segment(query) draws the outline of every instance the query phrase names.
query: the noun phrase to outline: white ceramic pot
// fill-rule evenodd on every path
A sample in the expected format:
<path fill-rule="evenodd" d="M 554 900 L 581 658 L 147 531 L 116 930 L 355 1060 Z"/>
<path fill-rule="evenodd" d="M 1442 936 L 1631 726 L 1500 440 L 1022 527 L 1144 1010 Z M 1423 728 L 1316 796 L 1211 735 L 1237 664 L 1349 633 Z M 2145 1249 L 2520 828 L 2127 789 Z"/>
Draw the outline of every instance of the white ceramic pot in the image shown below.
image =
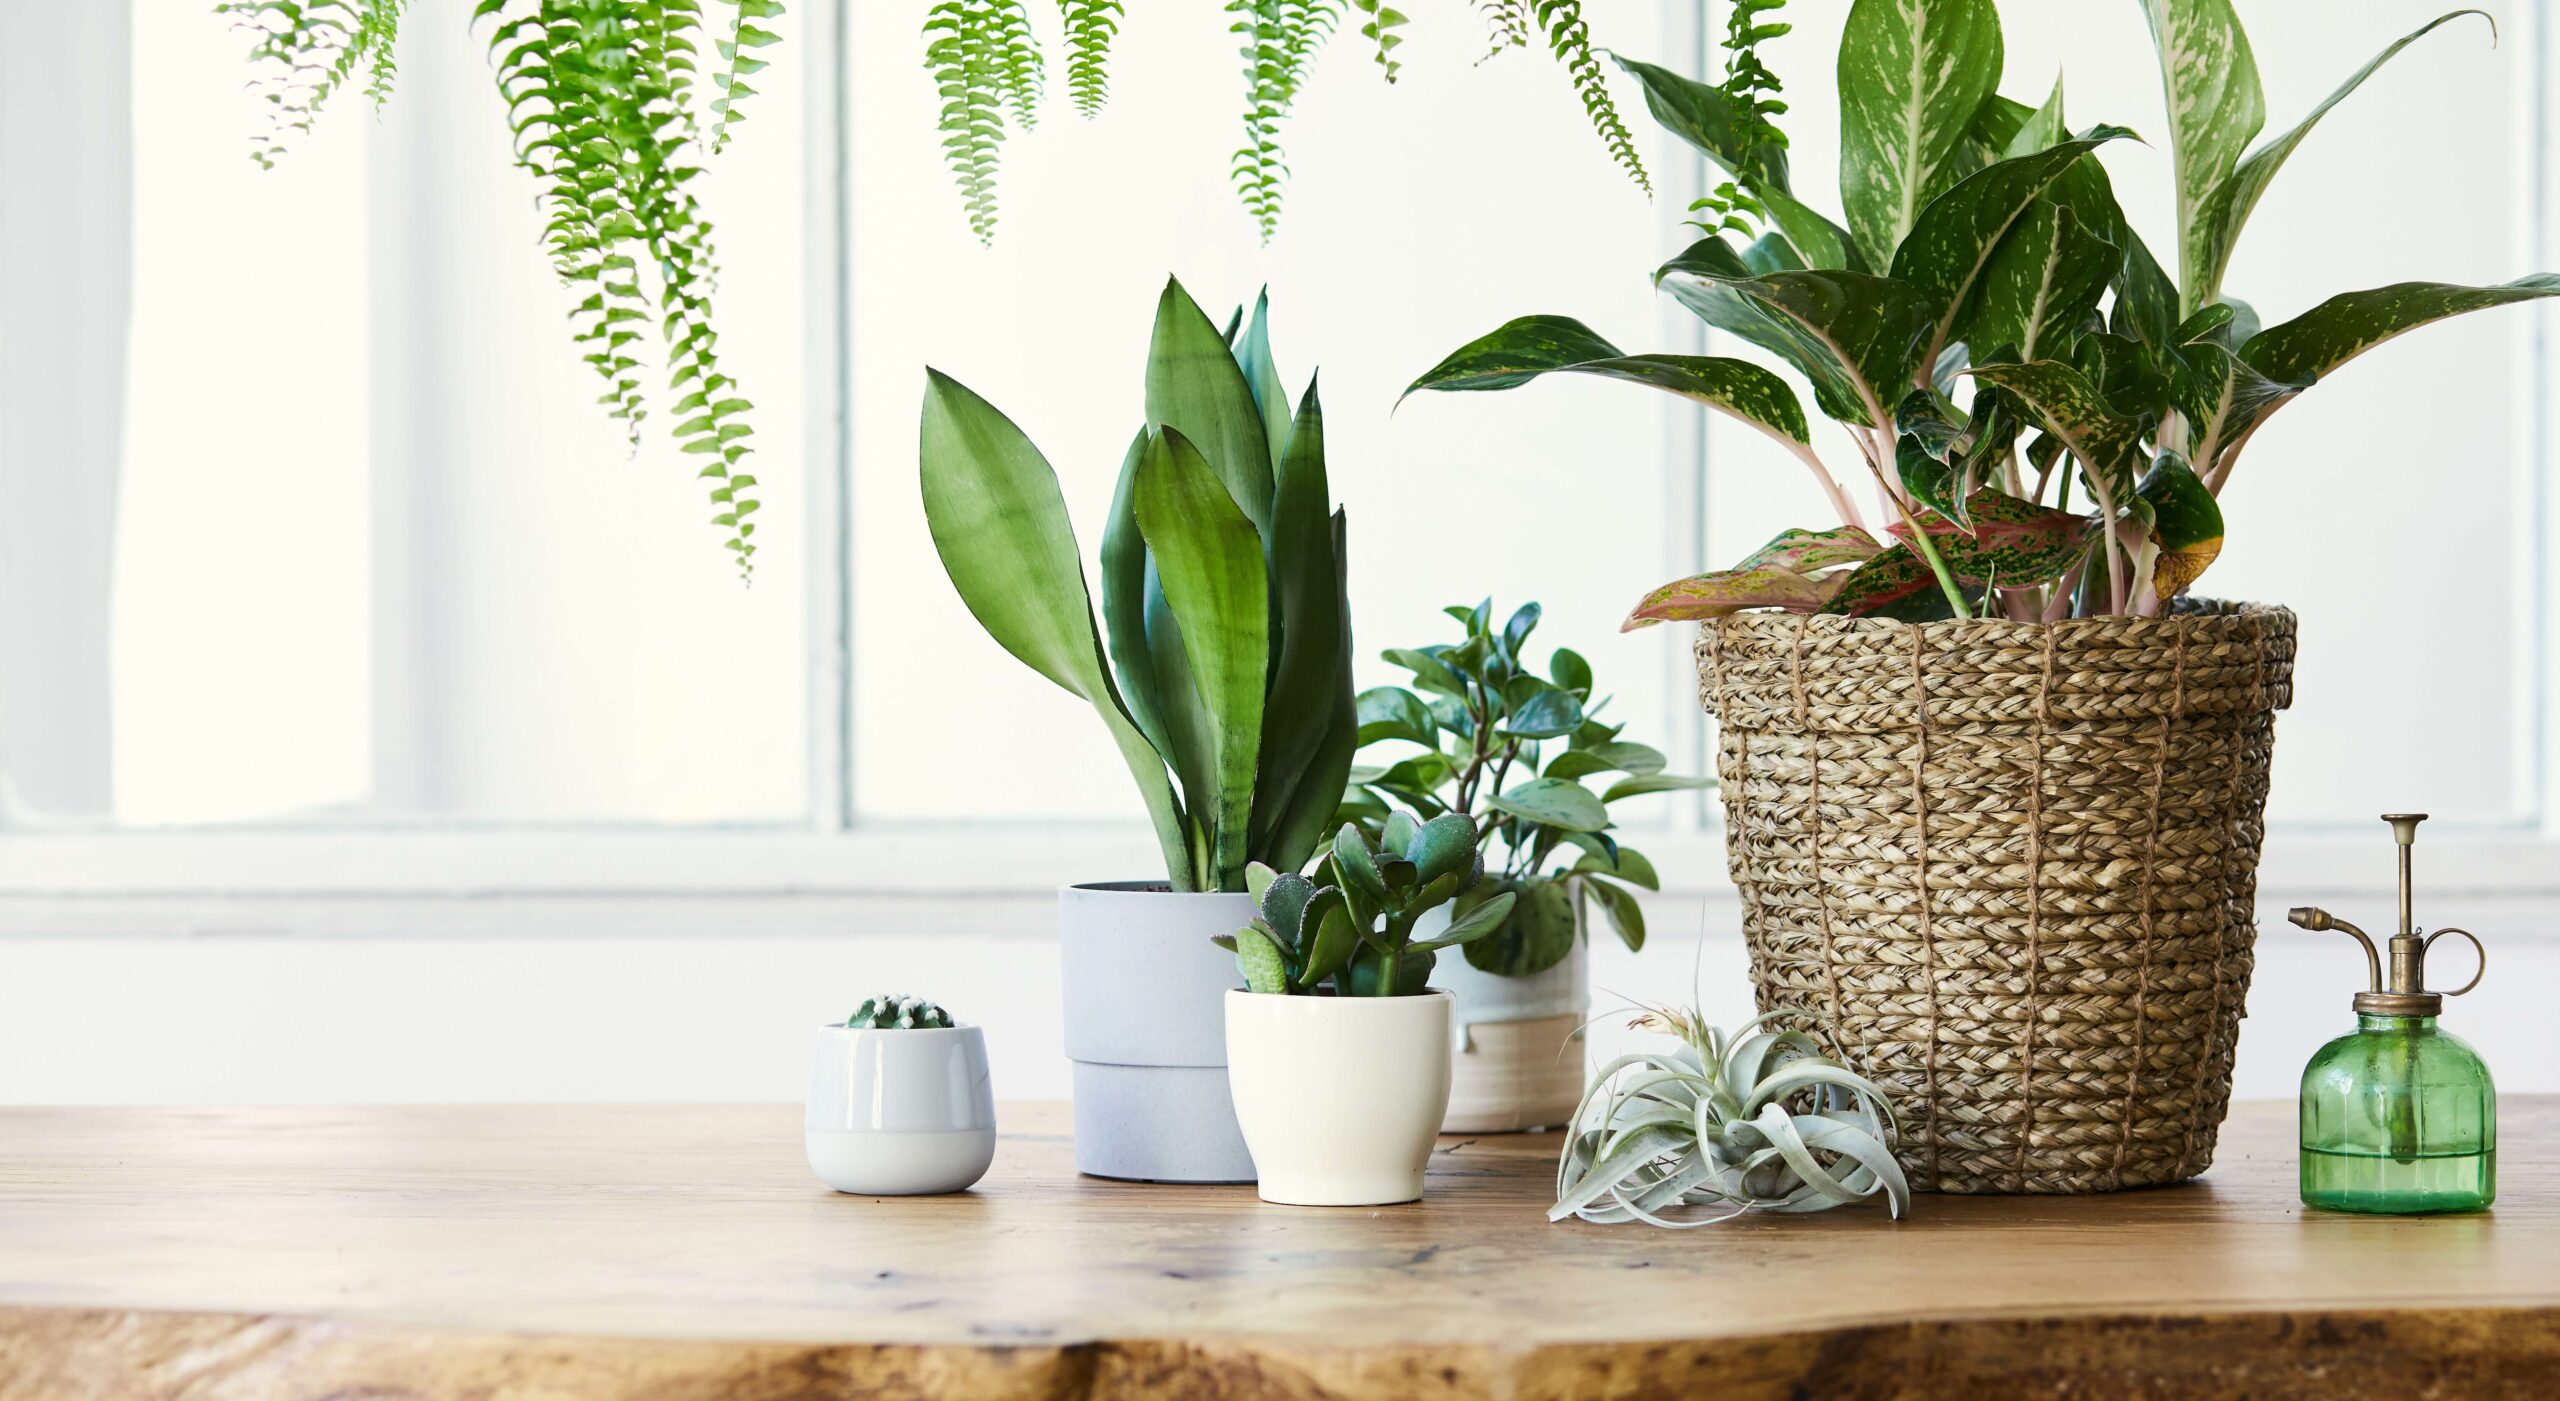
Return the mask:
<path fill-rule="evenodd" d="M 1443 1133 L 1497 1133 L 1560 1127 L 1569 1121 L 1586 1087 L 1587 1055 L 1582 1032 L 1588 1017 L 1590 952 L 1587 940 L 1577 937 L 1571 954 L 1554 967 L 1522 977 L 1509 977 L 1477 969 L 1467 962 L 1463 948 L 1441 952 L 1431 981 L 1453 997 L 1452 1087 Z M 1435 938 L 1449 923 L 1445 906 L 1425 915 L 1415 928 L 1416 938 Z"/>
<path fill-rule="evenodd" d="M 1260 995 L 1239 989 L 1225 993 L 1228 1073 L 1239 1123 L 1258 1170 L 1258 1191 L 1265 1201 L 1295 1205 L 1352 1206 L 1407 1202 L 1422 1196 L 1426 1167 L 1450 1094 L 1451 997 L 1438 989 L 1405 998 Z"/>
<path fill-rule="evenodd" d="M 1175 893 L 1158 881 L 1078 885 L 1061 891 L 1061 974 L 1066 1052 L 1071 1059 L 1076 1166 L 1085 1174 L 1148 1181 L 1204 1183 L 1251 1182 L 1256 1172 L 1230 1101 L 1223 997 L 1240 982 L 1233 954 L 1209 941 L 1249 924 L 1257 911 L 1244 893 Z"/>
<path fill-rule="evenodd" d="M 964 1023 L 952 1028 L 877 1029 L 820 1027 L 812 1060 L 804 1123 L 807 1158 L 817 1177 L 838 1191 L 867 1195 L 908 1195 L 958 1192 L 975 1184 L 991 1164 L 997 1139 L 989 1068 L 981 1029 Z"/>

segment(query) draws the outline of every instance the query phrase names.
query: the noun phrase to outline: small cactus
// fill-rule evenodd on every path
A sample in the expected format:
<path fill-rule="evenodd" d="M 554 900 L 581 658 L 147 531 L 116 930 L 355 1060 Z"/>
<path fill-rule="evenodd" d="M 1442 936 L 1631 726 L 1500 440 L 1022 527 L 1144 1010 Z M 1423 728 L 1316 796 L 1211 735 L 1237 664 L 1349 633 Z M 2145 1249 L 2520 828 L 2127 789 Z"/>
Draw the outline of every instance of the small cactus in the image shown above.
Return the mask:
<path fill-rule="evenodd" d="M 938 1005 L 923 999 L 899 995 L 887 995 L 867 998 L 846 1021 L 845 1027 L 857 1029 L 917 1029 L 950 1028 L 955 1025 L 948 1012 Z"/>

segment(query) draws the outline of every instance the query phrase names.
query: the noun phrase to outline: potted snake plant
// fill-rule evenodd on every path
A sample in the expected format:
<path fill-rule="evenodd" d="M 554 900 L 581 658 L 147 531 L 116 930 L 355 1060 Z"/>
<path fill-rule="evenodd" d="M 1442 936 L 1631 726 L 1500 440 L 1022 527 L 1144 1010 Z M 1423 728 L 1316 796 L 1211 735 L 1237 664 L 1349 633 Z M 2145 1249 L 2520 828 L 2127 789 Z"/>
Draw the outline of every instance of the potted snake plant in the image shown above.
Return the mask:
<path fill-rule="evenodd" d="M 2177 1181 L 2208 1167 L 2224 1109 L 2254 940 L 2253 899 L 2275 710 L 2290 703 L 2295 619 L 2283 608 L 2208 601 L 2189 592 L 2223 547 L 2221 497 L 2256 430 L 2335 368 L 2381 342 L 2444 317 L 2560 293 L 2548 273 L 2486 288 L 2417 281 L 2345 293 L 2273 323 L 2223 285 L 2246 216 L 2322 115 L 2450 13 L 2393 42 L 2287 131 L 2251 148 L 2266 116 L 2255 57 L 2229 0 L 2143 0 L 2162 72 L 2177 215 L 2174 280 L 2126 219 L 2093 150 L 2133 135 L 2118 125 L 2067 126 L 2059 80 L 2039 106 L 2003 96 L 2001 20 L 1994 0 L 1854 0 L 1839 49 L 1841 222 L 1791 181 L 1777 75 L 1759 59 L 1778 0 L 1736 5 L 1723 80 L 1712 85 L 1629 60 L 1654 115 L 1728 177 L 1701 205 L 1705 234 L 1653 274 L 1680 303 L 1808 382 L 1846 457 L 1817 446 L 1795 388 L 1767 364 L 1735 357 L 1625 354 L 1582 323 L 1560 315 L 1519 318 L 1448 357 L 1417 388 L 1501 391 L 1555 372 L 1618 378 L 1701 401 L 1769 436 L 1810 471 L 1840 519 L 1782 533 L 1733 567 L 1664 585 L 1637 603 L 1628 626 L 1694 619 L 1703 703 L 1716 717 L 1729 854 L 1762 1008 L 1803 1007 L 1824 1018 L 1852 1068 L 1886 1088 L 1905 1113 L 1900 1160 L 1920 1190 L 2077 1192 Z M 1876 512 L 1862 512 L 1835 460 L 1872 486 Z"/>
<path fill-rule="evenodd" d="M 1508 890 L 1489 893 L 1431 937 L 1422 926 L 1453 900 L 1485 885 L 1474 822 L 1452 813 L 1423 822 L 1397 812 L 1375 839 L 1350 822 L 1338 829 L 1313 878 L 1253 864 L 1246 877 L 1256 908 L 1250 923 L 1213 941 L 1231 952 L 1245 986 L 1226 993 L 1227 1060 L 1235 1108 L 1259 1172 L 1258 1192 L 1266 1201 L 1297 1205 L 1380 1205 L 1417 1199 L 1451 1091 L 1451 995 L 1431 985 L 1438 951 L 1480 940 L 1502 926 L 1516 898 Z"/>
<path fill-rule="evenodd" d="M 1537 602 L 1524 604 L 1499 623 L 1490 600 L 1443 610 L 1459 624 L 1460 641 L 1386 650 L 1383 658 L 1410 673 L 1410 686 L 1380 686 L 1359 694 L 1360 744 L 1384 762 L 1355 766 L 1342 814 L 1376 839 L 1399 812 L 1431 820 L 1451 813 L 1473 824 L 1488 855 L 1488 879 L 1423 920 L 1426 937 L 1499 893 L 1516 897 L 1504 921 L 1442 963 L 1435 982 L 1453 997 L 1452 1084 L 1443 1132 L 1507 1132 L 1564 1125 L 1585 1090 L 1579 1038 L 1588 1014 L 1590 934 L 1603 919 L 1630 951 L 1642 948 L 1647 930 L 1635 890 L 1660 888 L 1652 862 L 1613 835 L 1612 806 L 1630 797 L 1704 787 L 1704 779 L 1667 773 L 1661 751 L 1622 737 L 1625 727 L 1606 718 L 1609 697 L 1596 691 L 1591 663 L 1572 648 L 1555 648 L 1541 674 L 1527 645 L 1543 614 Z"/>
<path fill-rule="evenodd" d="M 1246 872 L 1255 863 L 1297 871 L 1328 837 L 1357 739 L 1344 576 L 1345 515 L 1330 505 L 1320 401 L 1312 379 L 1293 412 L 1270 350 L 1267 302 L 1222 330 L 1171 280 L 1159 300 L 1144 375 L 1144 419 L 1129 445 L 1100 544 L 1101 626 L 1055 473 L 1026 435 L 992 405 L 944 373 L 928 370 L 919 455 L 925 511 L 940 560 L 967 606 L 999 646 L 1094 707 L 1133 776 L 1166 864 L 1163 876 L 1075 885 L 1062 893 L 1062 981 L 1080 1171 L 1111 1177 L 1182 1182 L 1250 1181 L 1256 1175 L 1229 1098 L 1222 996 L 1234 983 L 1231 963 L 1208 942 L 1253 916 Z"/>

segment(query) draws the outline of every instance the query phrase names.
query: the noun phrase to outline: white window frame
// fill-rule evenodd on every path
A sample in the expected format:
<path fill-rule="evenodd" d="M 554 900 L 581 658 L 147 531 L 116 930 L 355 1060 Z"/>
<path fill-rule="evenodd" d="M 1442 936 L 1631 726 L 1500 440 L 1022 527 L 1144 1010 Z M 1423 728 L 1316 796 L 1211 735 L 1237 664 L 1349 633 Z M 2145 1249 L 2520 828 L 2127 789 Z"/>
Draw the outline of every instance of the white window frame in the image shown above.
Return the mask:
<path fill-rule="evenodd" d="M 811 303 L 833 309 L 808 328 L 809 403 L 809 814 L 805 822 L 691 827 L 602 825 L 63 830 L 0 830 L 0 933 L 84 932 L 105 928 L 503 927 L 531 931 L 628 927 L 637 902 L 650 902 L 654 927 L 735 928 L 742 909 L 799 910 L 891 909 L 912 923 L 928 899 L 1007 903 L 1020 912 L 1068 881 L 1145 875 L 1157 860 L 1141 823 L 861 821 L 853 809 L 851 577 L 847 564 L 851 387 L 846 358 L 853 289 L 845 278 L 851 187 L 847 165 L 844 14 L 835 5 L 807 6 L 795 38 L 808 70 L 808 285 Z M 2560 545 L 2559 311 L 2537 302 L 2519 313 L 2518 459 L 2514 473 L 2521 667 L 2514 711 L 2527 764 L 2515 780 L 2526 817 L 2490 827 L 2440 823 L 2425 857 L 2430 892 L 2486 898 L 2514 911 L 2523 929 L 2553 930 L 2560 897 L 2560 570 L 2550 556 Z M 2560 267 L 2560 197 L 2550 155 L 2560 143 L 2560 103 L 2552 100 L 2551 23 L 2529 9 L 2517 18 L 2529 66 L 2516 176 L 2529 190 L 2515 238 L 2526 267 Z M 2347 900 L 2389 892 L 2390 867 L 2362 825 L 2278 825 L 2268 837 L 2261 892 Z M 1678 904 L 1732 912 L 1720 822 L 1707 794 L 1646 841 Z M 1707 457 L 1702 410 L 1667 403 L 1684 450 L 1663 464 L 1665 573 L 1702 568 Z M 0 580 L 62 577 L 43 544 L 20 541 Z M 1704 769 L 1705 723 L 1691 712 L 1667 743 L 1676 764 Z M 1685 47 L 1706 63 L 1712 38 L 1695 6 L 1665 0 Z M 1688 650 L 1668 653 L 1671 696 L 1688 695 Z M 1703 338 L 1693 319 L 1664 312 L 1673 335 Z M 1663 172 L 1668 186 L 1701 180 L 1694 166 Z M 22 408 L 0 385 L 0 414 Z M 21 15 L 42 0 L 0 0 Z"/>

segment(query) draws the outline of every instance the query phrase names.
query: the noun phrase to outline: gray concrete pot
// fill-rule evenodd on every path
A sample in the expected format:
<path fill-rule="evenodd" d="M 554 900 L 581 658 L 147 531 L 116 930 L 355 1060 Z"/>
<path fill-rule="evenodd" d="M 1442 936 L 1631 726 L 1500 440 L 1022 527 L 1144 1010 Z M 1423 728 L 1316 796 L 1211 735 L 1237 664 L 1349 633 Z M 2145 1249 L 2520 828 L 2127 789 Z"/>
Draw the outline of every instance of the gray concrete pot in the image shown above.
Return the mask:
<path fill-rule="evenodd" d="M 1226 1069 L 1225 993 L 1241 985 L 1233 955 L 1209 941 L 1250 923 L 1256 908 L 1244 893 L 1174 893 L 1158 881 L 1081 884 L 1061 891 L 1061 947 L 1066 1051 L 1072 1062 L 1076 1161 L 1079 1172 L 1106 1177 L 1186 1183 L 1251 1182 L 1257 1175 L 1235 1116 Z"/>

